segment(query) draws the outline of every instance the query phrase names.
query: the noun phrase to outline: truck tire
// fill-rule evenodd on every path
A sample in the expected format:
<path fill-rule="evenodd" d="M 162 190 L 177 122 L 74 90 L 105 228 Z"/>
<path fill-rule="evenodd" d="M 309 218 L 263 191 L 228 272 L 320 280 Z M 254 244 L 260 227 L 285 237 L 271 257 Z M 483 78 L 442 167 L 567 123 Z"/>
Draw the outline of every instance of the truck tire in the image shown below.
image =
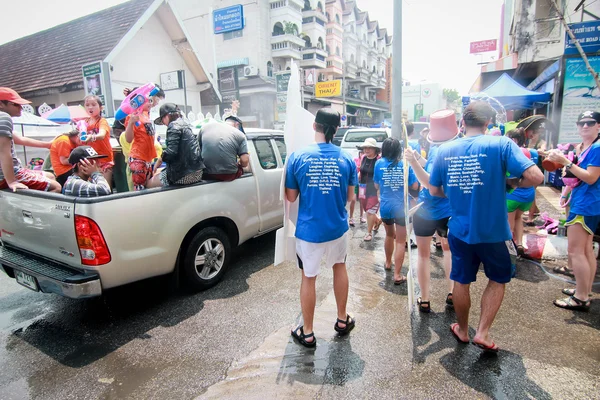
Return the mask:
<path fill-rule="evenodd" d="M 194 290 L 205 290 L 217 284 L 222 278 L 227 268 L 230 257 L 231 249 L 230 240 L 224 231 L 218 228 L 212 227 L 208 227 L 203 229 L 196 234 L 190 243 L 187 249 L 184 249 L 185 254 L 182 267 L 184 283 Z"/>

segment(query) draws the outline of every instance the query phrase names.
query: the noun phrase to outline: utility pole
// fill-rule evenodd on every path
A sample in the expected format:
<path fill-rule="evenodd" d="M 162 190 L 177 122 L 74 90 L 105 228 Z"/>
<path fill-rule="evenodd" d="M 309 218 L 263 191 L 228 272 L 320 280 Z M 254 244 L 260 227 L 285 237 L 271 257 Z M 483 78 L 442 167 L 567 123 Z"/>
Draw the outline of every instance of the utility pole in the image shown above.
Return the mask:
<path fill-rule="evenodd" d="M 578 41 L 575 36 L 573 32 L 568 25 L 566 20 L 556 0 L 551 0 L 551 3 L 558 15 L 560 20 L 569 36 L 574 43 L 588 70 L 594 78 L 597 88 L 600 89 L 600 78 L 598 73 L 594 70 L 589 61 L 583 49 Z"/>
<path fill-rule="evenodd" d="M 346 63 L 345 60 L 342 66 L 342 97 L 343 101 L 342 116 L 346 118 L 346 127 L 348 124 L 347 125 L 346 109 L 346 86 L 345 81 L 346 83 L 345 77 L 345 73 Z"/>
<path fill-rule="evenodd" d="M 392 98 L 392 137 L 402 140 L 402 60 L 402 0 L 394 0 L 394 18 L 392 56 L 392 85 L 393 89 Z"/>

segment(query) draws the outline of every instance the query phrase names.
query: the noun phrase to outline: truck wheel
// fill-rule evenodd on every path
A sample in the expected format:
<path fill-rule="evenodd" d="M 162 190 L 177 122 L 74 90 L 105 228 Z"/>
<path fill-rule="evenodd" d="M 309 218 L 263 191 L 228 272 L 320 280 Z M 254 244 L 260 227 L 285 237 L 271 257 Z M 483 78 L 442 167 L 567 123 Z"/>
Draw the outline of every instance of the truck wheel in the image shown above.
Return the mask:
<path fill-rule="evenodd" d="M 192 289 L 199 290 L 205 290 L 217 284 L 223 276 L 227 267 L 230 256 L 231 248 L 229 239 L 225 232 L 218 228 L 210 227 L 203 229 L 195 235 L 185 252 L 183 264 L 183 272 L 185 281 Z"/>

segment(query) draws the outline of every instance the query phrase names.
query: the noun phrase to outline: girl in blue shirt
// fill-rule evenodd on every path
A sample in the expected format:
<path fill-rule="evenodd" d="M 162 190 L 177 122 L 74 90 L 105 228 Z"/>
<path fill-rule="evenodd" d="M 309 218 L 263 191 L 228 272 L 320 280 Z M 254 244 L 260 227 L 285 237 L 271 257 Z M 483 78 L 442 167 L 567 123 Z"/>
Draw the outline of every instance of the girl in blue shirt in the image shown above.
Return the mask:
<path fill-rule="evenodd" d="M 380 214 L 386 230 L 386 235 L 384 248 L 386 257 L 385 266 L 386 271 L 391 269 L 394 252 L 394 244 L 396 244 L 396 252 L 394 258 L 394 284 L 399 285 L 406 281 L 406 277 L 401 272 L 403 262 L 405 257 L 407 233 L 405 224 L 404 201 L 404 169 L 401 161 L 401 145 L 397 138 L 387 138 L 382 145 L 382 158 L 375 163 L 374 180 L 380 199 Z M 409 169 L 408 182 L 410 188 L 417 189 L 418 185 L 414 173 Z"/>
<path fill-rule="evenodd" d="M 597 266 L 593 249 L 593 235 L 600 225 L 600 142 L 599 138 L 600 128 L 600 113 L 592 111 L 586 111 L 579 116 L 577 123 L 579 133 L 582 138 L 581 152 L 575 162 L 570 161 L 559 150 L 552 150 L 547 157 L 552 161 L 562 165 L 577 178 L 581 181 L 572 191 L 569 216 L 565 225 L 568 226 L 568 244 L 569 264 L 575 275 L 576 289 L 564 289 L 563 293 L 571 297 L 553 301 L 557 307 L 573 310 L 588 311 L 590 306 L 590 295 L 596 272 Z"/>

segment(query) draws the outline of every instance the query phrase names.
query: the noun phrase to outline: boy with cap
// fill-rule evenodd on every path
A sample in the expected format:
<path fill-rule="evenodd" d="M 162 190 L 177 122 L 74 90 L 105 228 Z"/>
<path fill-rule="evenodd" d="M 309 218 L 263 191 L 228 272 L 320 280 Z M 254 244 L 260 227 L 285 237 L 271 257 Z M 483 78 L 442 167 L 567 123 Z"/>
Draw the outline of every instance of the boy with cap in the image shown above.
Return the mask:
<path fill-rule="evenodd" d="M 70 196 L 83 197 L 97 197 L 111 194 L 111 188 L 103 175 L 100 166 L 94 161 L 97 159 L 105 158 L 105 155 L 99 155 L 91 146 L 83 146 L 74 149 L 71 153 L 68 160 L 73 167 L 74 174 L 68 178 L 63 190 L 63 194 Z"/>
<path fill-rule="evenodd" d="M 486 351 L 497 352 L 498 348 L 489 336 L 489 330 L 502 303 L 506 284 L 512 279 L 512 257 L 517 257 L 507 217 L 507 207 L 505 199 L 507 171 L 516 178 L 510 185 L 518 187 L 529 187 L 543 183 L 543 175 L 537 166 L 528 158 L 510 138 L 484 135 L 495 112 L 487 102 L 475 101 L 464 110 L 465 138 L 440 145 L 429 179 L 431 196 L 448 197 L 451 211 L 448 240 L 452 254 L 452 268 L 450 278 L 454 281 L 453 302 L 458 322 L 450 326 L 452 333 L 461 343 L 469 343 L 468 324 L 470 304 L 470 284 L 475 281 L 481 262 L 489 281 L 482 297 L 480 322 L 472 343 Z"/>
<path fill-rule="evenodd" d="M 333 283 L 337 306 L 337 320 L 333 328 L 341 335 L 349 333 L 355 327 L 355 320 L 346 313 L 349 282 L 345 264 L 348 244 L 348 217 L 345 206 L 354 197 L 354 188 L 357 184 L 357 175 L 354 159 L 331 142 L 340 124 L 340 114 L 332 109 L 320 109 L 317 114 L 314 125 L 316 143 L 291 154 L 288 159 L 285 182 L 285 190 L 287 201 L 294 202 L 300 197 L 298 217 L 295 235 L 298 266 L 302 271 L 302 279 L 300 296 L 304 325 L 294 329 L 291 333 L 304 347 L 316 347 L 316 339 L 313 332 L 313 324 L 316 299 L 316 278 L 320 271 L 320 260 L 325 256 L 328 267 L 333 266 Z"/>
<path fill-rule="evenodd" d="M 30 189 L 55 192 L 60 192 L 61 186 L 56 181 L 49 179 L 46 175 L 37 173 L 31 170 L 22 167 L 15 150 L 15 143 L 33 147 L 49 148 L 50 143 L 42 142 L 28 138 L 21 138 L 13 137 L 13 124 L 12 117 L 17 117 L 21 115 L 22 105 L 30 104 L 31 102 L 21 98 L 14 90 L 4 87 L 0 87 L 0 189 L 4 189 L 9 188 L 14 191 L 21 189 Z"/>

